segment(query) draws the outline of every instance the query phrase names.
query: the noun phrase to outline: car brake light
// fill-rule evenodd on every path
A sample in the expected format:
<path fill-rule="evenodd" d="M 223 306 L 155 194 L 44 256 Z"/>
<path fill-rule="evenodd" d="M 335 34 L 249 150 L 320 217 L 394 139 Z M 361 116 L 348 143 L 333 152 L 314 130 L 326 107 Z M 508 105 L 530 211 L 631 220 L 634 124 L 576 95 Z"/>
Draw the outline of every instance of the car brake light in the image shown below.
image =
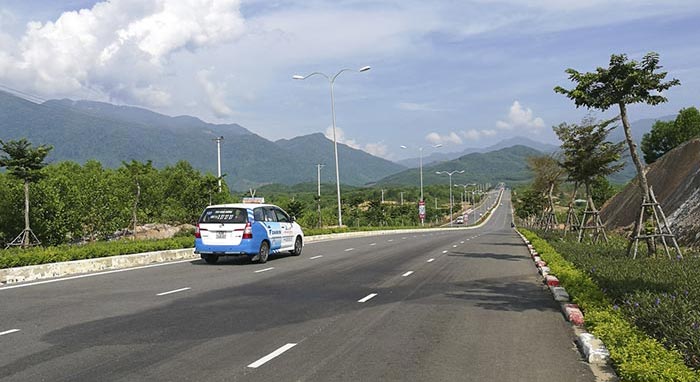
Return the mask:
<path fill-rule="evenodd" d="M 195 238 L 201 238 L 201 231 L 204 230 L 206 231 L 206 229 L 200 228 L 199 224 L 198 223 L 195 227 Z"/>
<path fill-rule="evenodd" d="M 252 239 L 253 237 L 252 232 L 252 228 L 250 222 L 247 222 L 243 233 L 242 239 Z"/>

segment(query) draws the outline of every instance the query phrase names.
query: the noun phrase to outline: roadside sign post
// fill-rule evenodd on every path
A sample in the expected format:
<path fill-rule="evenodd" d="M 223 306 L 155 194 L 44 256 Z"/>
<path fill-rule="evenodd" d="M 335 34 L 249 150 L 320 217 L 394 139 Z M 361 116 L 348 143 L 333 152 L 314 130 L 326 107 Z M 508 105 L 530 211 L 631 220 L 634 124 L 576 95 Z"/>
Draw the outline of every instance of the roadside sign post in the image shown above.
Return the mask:
<path fill-rule="evenodd" d="M 419 202 L 419 217 L 421 221 L 421 225 L 424 225 L 424 221 L 426 216 L 425 202 L 422 200 L 420 201 Z"/>

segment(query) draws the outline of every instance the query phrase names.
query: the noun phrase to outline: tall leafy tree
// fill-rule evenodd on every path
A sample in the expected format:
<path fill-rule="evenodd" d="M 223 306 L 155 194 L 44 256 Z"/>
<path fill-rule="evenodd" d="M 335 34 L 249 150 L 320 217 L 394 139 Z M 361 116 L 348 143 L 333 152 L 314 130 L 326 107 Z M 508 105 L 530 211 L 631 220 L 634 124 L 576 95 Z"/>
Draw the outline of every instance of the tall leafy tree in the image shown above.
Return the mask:
<path fill-rule="evenodd" d="M 0 155 L 0 167 L 6 167 L 10 175 L 22 181 L 24 185 L 25 206 L 24 211 L 24 217 L 25 227 L 23 231 L 16 240 L 21 238 L 20 243 L 22 247 L 30 246 L 33 233 L 30 227 L 29 216 L 29 184 L 37 181 L 42 178 L 41 169 L 46 166 L 45 159 L 53 147 L 49 145 L 42 145 L 35 147 L 25 138 L 18 140 L 0 141 L 0 150 L 6 154 Z"/>
<path fill-rule="evenodd" d="M 647 163 L 652 163 L 669 151 L 687 141 L 696 137 L 700 137 L 700 111 L 694 107 L 681 109 L 678 115 L 674 121 L 656 121 L 649 133 L 645 133 L 641 142 L 641 149 L 644 155 L 644 158 Z"/>
<path fill-rule="evenodd" d="M 638 103 L 645 103 L 651 105 L 655 105 L 666 102 L 667 98 L 662 95 L 663 91 L 680 84 L 680 80 L 674 79 L 664 82 L 668 72 L 657 72 L 662 68 L 659 64 L 659 53 L 651 52 L 646 54 L 640 62 L 629 60 L 625 54 L 612 54 L 608 68 L 598 67 L 595 72 L 582 73 L 570 68 L 565 71 L 569 74 L 569 79 L 577 84 L 573 89 L 566 89 L 560 86 L 554 88 L 555 92 L 563 94 L 574 101 L 577 107 L 583 106 L 604 111 L 613 106 L 618 106 L 627 144 L 638 175 L 640 189 L 643 196 L 649 196 L 648 182 L 632 136 L 627 110 L 627 105 Z"/>
<path fill-rule="evenodd" d="M 553 128 L 562 143 L 561 147 L 564 154 L 564 160 L 559 164 L 567 171 L 569 180 L 584 185 L 587 197 L 588 209 L 595 212 L 597 208 L 593 199 L 592 187 L 595 183 L 598 177 L 604 177 L 614 173 L 623 168 L 624 164 L 619 162 L 624 146 L 624 142 L 614 143 L 607 141 L 607 137 L 613 128 L 612 124 L 618 120 L 615 118 L 598 122 L 591 116 L 585 118 L 580 125 L 563 123 Z"/>

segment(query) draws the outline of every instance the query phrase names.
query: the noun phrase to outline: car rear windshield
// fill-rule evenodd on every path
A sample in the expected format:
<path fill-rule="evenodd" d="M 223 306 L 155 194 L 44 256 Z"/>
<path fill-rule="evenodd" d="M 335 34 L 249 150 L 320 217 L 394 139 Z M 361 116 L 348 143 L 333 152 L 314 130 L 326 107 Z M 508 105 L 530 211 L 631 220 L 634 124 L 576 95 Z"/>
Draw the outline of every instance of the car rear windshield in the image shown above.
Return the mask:
<path fill-rule="evenodd" d="M 247 210 L 242 208 L 207 208 L 200 218 L 199 223 L 247 223 Z"/>

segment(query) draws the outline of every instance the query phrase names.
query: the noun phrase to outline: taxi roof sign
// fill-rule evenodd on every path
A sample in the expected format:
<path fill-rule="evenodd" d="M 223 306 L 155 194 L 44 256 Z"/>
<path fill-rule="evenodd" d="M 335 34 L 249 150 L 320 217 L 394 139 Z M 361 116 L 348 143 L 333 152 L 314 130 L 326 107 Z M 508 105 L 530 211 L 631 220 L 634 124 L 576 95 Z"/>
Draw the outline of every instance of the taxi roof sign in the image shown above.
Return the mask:
<path fill-rule="evenodd" d="M 243 197 L 242 199 L 242 203 L 255 204 L 263 204 L 266 202 L 265 201 L 264 197 Z"/>

